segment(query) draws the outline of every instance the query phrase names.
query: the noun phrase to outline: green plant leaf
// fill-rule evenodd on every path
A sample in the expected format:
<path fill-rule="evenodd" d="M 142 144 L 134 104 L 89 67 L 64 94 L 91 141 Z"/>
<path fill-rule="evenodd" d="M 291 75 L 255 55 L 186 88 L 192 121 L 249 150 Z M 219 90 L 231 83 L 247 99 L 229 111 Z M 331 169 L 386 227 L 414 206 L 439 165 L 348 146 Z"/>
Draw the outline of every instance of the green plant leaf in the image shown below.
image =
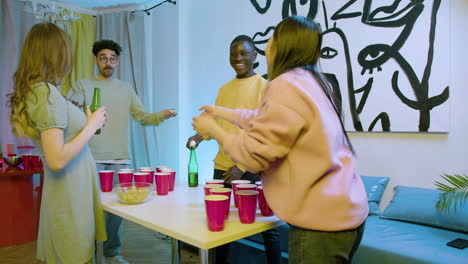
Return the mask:
<path fill-rule="evenodd" d="M 457 209 L 463 207 L 468 199 L 468 176 L 464 175 L 452 174 L 454 175 L 446 174 L 440 175 L 448 184 L 437 181 L 435 181 L 435 185 L 438 190 L 442 191 L 438 198 L 436 202 L 436 208 L 439 212 L 449 214 L 453 208 L 453 212 L 456 213 Z"/>

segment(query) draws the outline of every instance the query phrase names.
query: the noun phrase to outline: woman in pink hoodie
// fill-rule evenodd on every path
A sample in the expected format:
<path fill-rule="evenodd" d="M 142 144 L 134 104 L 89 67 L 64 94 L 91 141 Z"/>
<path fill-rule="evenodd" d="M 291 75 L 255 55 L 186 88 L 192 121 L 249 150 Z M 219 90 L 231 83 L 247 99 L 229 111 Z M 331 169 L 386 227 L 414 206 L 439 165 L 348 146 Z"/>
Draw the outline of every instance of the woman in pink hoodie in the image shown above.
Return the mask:
<path fill-rule="evenodd" d="M 269 40 L 266 50 L 269 79 L 271 80 L 265 89 L 260 108 L 253 110 L 234 110 L 211 105 L 199 108 L 206 111 L 194 119 L 193 125 L 198 134 L 214 138 L 221 144 L 222 148 L 235 162 L 244 165 L 250 172 L 259 172 L 262 178 L 265 195 L 270 206 L 279 218 L 290 224 L 289 243 L 289 263 L 350 263 L 353 255 L 361 240 L 368 211 L 366 192 L 360 177 L 356 170 L 354 151 L 342 124 L 336 100 L 324 75 L 316 70 L 321 51 L 322 34 L 319 25 L 305 17 L 293 16 L 285 19 L 277 25 L 273 37 Z M 236 135 L 227 133 L 217 125 L 214 118 L 221 118 L 236 124 L 246 132 Z"/>

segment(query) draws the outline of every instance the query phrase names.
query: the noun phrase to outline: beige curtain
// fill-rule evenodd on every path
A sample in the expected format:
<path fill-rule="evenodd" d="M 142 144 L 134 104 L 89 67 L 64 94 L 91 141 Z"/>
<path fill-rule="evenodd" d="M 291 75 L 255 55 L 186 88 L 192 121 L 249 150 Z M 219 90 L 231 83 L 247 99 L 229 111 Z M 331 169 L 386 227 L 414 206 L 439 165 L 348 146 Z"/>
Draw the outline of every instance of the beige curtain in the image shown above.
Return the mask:
<path fill-rule="evenodd" d="M 69 33 L 73 44 L 73 71 L 71 77 L 71 84 L 79 80 L 89 78 L 93 76 L 94 65 L 93 58 L 92 50 L 92 46 L 95 40 L 95 30 L 96 26 L 95 19 L 91 15 L 81 14 L 81 18 L 75 21 L 71 22 L 70 29 Z M 62 86 L 62 94 L 67 94 L 70 88 L 67 84 Z M 68 82 L 63 82 L 65 84 Z"/>

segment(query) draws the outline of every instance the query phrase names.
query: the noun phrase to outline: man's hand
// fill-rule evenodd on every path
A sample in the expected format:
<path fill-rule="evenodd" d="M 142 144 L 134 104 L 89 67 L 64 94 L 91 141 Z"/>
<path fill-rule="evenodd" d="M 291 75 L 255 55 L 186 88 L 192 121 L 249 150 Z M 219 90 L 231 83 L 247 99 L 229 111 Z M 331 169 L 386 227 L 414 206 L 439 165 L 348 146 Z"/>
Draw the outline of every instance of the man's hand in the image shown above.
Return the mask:
<path fill-rule="evenodd" d="M 224 173 L 223 174 L 224 178 L 223 179 L 225 182 L 230 184 L 232 180 L 237 180 L 241 179 L 241 178 L 244 173 L 235 165 L 229 169 Z"/>
<path fill-rule="evenodd" d="M 164 110 L 164 119 L 167 119 L 171 117 L 175 117 L 177 115 L 177 111 L 176 113 L 175 109 L 168 109 Z"/>
<path fill-rule="evenodd" d="M 189 149 L 191 149 L 191 145 L 190 147 L 191 141 L 194 141 L 195 142 L 195 146 L 194 144 L 193 149 L 196 149 L 201 141 L 203 141 L 203 137 L 201 135 L 197 134 L 195 134 L 195 135 L 191 137 L 187 140 L 186 147 Z"/>

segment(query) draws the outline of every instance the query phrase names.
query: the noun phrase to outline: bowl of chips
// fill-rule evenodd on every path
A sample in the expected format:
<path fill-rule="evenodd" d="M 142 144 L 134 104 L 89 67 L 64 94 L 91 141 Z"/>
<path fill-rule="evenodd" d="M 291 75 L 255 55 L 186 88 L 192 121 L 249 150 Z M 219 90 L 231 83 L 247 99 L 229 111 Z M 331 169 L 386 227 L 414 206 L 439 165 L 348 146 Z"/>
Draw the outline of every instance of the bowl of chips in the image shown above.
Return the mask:
<path fill-rule="evenodd" d="M 114 185 L 113 190 L 117 195 L 119 202 L 126 204 L 140 204 L 146 202 L 151 196 L 153 192 L 154 188 L 151 183 L 143 183 L 137 182 L 139 183 L 126 183 L 118 184 Z"/>

